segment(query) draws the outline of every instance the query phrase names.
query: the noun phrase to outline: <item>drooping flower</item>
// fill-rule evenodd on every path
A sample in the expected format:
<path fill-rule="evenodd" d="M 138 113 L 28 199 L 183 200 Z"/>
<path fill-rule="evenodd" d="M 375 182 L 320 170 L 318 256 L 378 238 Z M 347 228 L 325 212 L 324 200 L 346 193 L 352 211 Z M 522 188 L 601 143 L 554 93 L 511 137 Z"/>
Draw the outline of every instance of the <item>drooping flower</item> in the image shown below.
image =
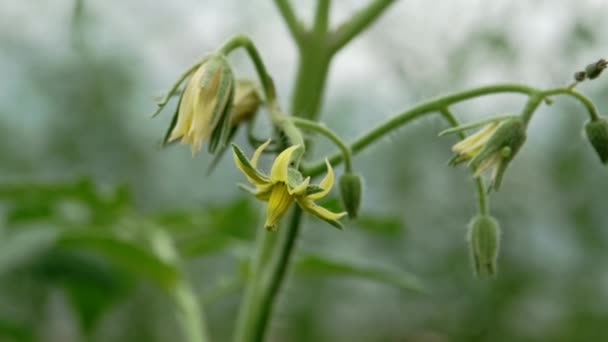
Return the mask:
<path fill-rule="evenodd" d="M 500 186 L 504 173 L 509 163 L 523 145 L 526 139 L 526 128 L 524 122 L 519 118 L 510 118 L 499 123 L 493 122 L 487 125 L 476 133 L 464 139 L 453 146 L 452 149 L 456 154 L 449 163 L 453 165 L 469 160 L 469 164 L 475 172 L 474 176 L 477 177 L 483 172 L 488 169 L 492 169 L 490 189 L 498 190 Z"/>
<path fill-rule="evenodd" d="M 347 213 L 335 213 L 318 205 L 314 201 L 327 195 L 333 186 L 334 174 L 330 164 L 326 159 L 327 174 L 319 185 L 310 185 L 310 177 L 304 178 L 295 168 L 289 167 L 294 154 L 302 153 L 301 145 L 294 145 L 281 152 L 276 158 L 268 175 L 256 168 L 258 160 L 262 152 L 270 144 L 269 140 L 257 148 L 251 159 L 247 158 L 237 145 L 233 144 L 233 155 L 236 165 L 245 175 L 250 183 L 255 186 L 255 189 L 245 188 L 259 199 L 268 203 L 266 220 L 264 225 L 267 230 L 275 230 L 280 219 L 294 201 L 304 210 L 324 220 L 337 228 L 342 228 L 341 222 L 337 221 Z"/>
<path fill-rule="evenodd" d="M 179 100 L 178 107 L 166 137 L 166 142 L 170 142 L 181 138 L 181 144 L 191 144 L 193 156 L 202 148 L 203 143 L 209 141 L 209 151 L 213 153 L 221 140 L 225 139 L 228 133 L 230 121 L 230 115 L 234 93 L 234 77 L 230 65 L 225 56 L 218 54 L 212 54 L 205 59 L 198 68 L 190 77 Z"/>

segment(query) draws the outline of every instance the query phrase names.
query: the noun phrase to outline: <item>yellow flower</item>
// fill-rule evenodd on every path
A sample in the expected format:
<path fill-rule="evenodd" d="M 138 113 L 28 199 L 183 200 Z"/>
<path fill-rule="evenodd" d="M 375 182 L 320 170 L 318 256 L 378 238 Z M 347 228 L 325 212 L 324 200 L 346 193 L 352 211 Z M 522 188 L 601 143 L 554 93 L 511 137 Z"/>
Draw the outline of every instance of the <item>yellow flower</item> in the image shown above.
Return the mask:
<path fill-rule="evenodd" d="M 192 155 L 199 151 L 205 141 L 210 140 L 209 150 L 213 152 L 219 143 L 227 134 L 230 113 L 234 91 L 234 77 L 230 66 L 224 55 L 215 54 L 207 57 L 196 71 L 191 76 L 180 98 L 177 110 L 167 136 L 166 143 L 181 138 L 181 144 L 192 144 Z"/>
<path fill-rule="evenodd" d="M 294 145 L 281 152 L 275 159 L 269 176 L 256 169 L 258 160 L 262 152 L 270 144 L 269 140 L 256 149 L 250 161 L 237 146 L 233 144 L 233 155 L 236 165 L 245 175 L 250 183 L 254 185 L 255 189 L 245 188 L 261 200 L 268 202 L 265 228 L 269 230 L 276 230 L 277 224 L 294 200 L 302 209 L 324 220 L 337 228 L 342 228 L 341 222 L 337 221 L 347 213 L 335 213 L 317 205 L 314 201 L 327 195 L 333 186 L 334 176 L 333 169 L 326 159 L 327 174 L 319 185 L 310 185 L 310 177 L 305 178 L 295 169 L 289 166 L 294 153 L 302 153 L 301 145 Z"/>
<path fill-rule="evenodd" d="M 498 190 L 500 186 L 504 173 L 509 163 L 523 145 L 526 139 L 526 127 L 524 122 L 519 118 L 513 118 L 502 121 L 490 123 L 476 133 L 464 139 L 451 148 L 456 154 L 449 163 L 454 165 L 467 160 L 470 160 L 469 164 L 475 172 L 474 176 L 477 177 L 483 172 L 488 169 L 493 169 L 489 189 Z"/>

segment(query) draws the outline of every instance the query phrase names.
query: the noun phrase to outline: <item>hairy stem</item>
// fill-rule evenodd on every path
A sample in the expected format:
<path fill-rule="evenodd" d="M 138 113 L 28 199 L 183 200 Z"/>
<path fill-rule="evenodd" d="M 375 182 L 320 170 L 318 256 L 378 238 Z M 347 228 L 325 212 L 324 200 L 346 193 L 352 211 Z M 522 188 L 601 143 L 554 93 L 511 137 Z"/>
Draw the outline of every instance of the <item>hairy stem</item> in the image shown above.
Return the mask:
<path fill-rule="evenodd" d="M 255 45 L 250 38 L 244 35 L 236 35 L 228 40 L 220 49 L 221 52 L 227 55 L 237 48 L 241 47 L 245 49 L 254 65 L 257 74 L 262 84 L 266 99 L 268 111 L 273 124 L 281 130 L 293 145 L 302 145 L 304 148 L 304 141 L 299 131 L 287 117 L 282 112 L 276 98 L 276 91 L 271 77 L 268 73 L 261 57 Z"/>
<path fill-rule="evenodd" d="M 392 4 L 395 3 L 395 0 L 374 0 L 361 10 L 360 10 L 347 21 L 338 27 L 332 37 L 331 52 L 334 54 L 347 44 L 362 31 L 366 29 L 370 25 Z"/>
<path fill-rule="evenodd" d="M 436 112 L 453 104 L 474 98 L 486 95 L 500 93 L 519 93 L 531 96 L 539 93 L 539 90 L 525 85 L 515 84 L 499 84 L 495 85 L 485 86 L 448 95 L 431 100 L 418 105 L 395 116 L 380 124 L 350 144 L 350 148 L 353 154 L 358 153 L 388 133 L 402 126 L 419 117 Z M 318 161 L 311 166 L 303 167 L 303 173 L 308 176 L 314 177 L 322 173 L 325 167 L 323 161 Z M 342 157 L 342 153 L 338 152 L 330 155 L 329 160 L 333 166 L 343 161 Z"/>
<path fill-rule="evenodd" d="M 285 21 L 289 31 L 291 34 L 294 40 L 298 46 L 304 34 L 304 29 L 298 19 L 289 3 L 289 0 L 274 0 L 275 3 L 281 15 Z"/>
<path fill-rule="evenodd" d="M 488 202 L 487 195 L 483 181 L 481 177 L 474 177 L 475 186 L 477 194 L 478 200 L 478 208 L 481 215 L 487 215 L 488 211 Z M 448 107 L 444 107 L 439 110 L 441 114 L 452 127 L 459 127 L 460 124 L 455 116 L 451 112 Z M 457 132 L 461 140 L 466 138 L 465 132 Z"/>
<path fill-rule="evenodd" d="M 542 96 L 546 97 L 554 95 L 568 95 L 574 98 L 583 104 L 586 108 L 589 114 L 591 120 L 594 121 L 599 119 L 599 115 L 595 106 L 591 100 L 582 94 L 578 92 L 573 89 L 567 88 L 555 88 L 557 89 L 552 89 L 542 92 Z"/>
<path fill-rule="evenodd" d="M 291 119 L 297 127 L 317 132 L 323 135 L 333 142 L 340 150 L 342 154 L 343 158 L 345 162 L 345 172 L 352 172 L 352 160 L 350 148 L 348 146 L 343 140 L 330 129 L 323 124 L 313 121 L 301 118 L 296 117 L 292 117 Z"/>

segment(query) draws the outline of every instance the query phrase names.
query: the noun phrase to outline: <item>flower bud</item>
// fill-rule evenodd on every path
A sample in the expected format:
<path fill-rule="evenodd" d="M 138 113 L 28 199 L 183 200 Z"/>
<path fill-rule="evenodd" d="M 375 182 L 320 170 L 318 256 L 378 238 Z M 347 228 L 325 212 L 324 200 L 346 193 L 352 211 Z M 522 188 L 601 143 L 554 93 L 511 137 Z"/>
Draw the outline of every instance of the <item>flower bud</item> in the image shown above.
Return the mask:
<path fill-rule="evenodd" d="M 586 135 L 589 141 L 595 150 L 603 164 L 608 164 L 608 118 L 601 118 L 601 119 L 590 121 L 585 125 L 585 129 Z"/>
<path fill-rule="evenodd" d="M 587 77 L 587 75 L 585 71 L 578 71 L 574 73 L 574 77 L 575 81 L 580 82 L 584 81 Z"/>
<path fill-rule="evenodd" d="M 497 260 L 499 251 L 500 239 L 500 228 L 498 223 L 493 217 L 485 215 L 478 215 L 472 219 L 470 224 L 467 238 L 472 257 L 475 274 L 479 277 L 490 277 L 495 275 L 497 271 Z"/>
<path fill-rule="evenodd" d="M 231 126 L 236 126 L 241 122 L 249 120 L 255 113 L 258 109 L 262 101 L 254 81 L 246 79 L 241 79 L 236 82 L 234 101 L 233 100 L 234 105 L 232 110 L 231 119 Z"/>
<path fill-rule="evenodd" d="M 343 204 L 347 212 L 349 217 L 352 219 L 357 217 L 360 206 L 361 201 L 362 185 L 361 177 L 359 175 L 352 173 L 346 173 L 341 176 L 339 183 L 340 191 Z"/>
<path fill-rule="evenodd" d="M 604 69 L 608 66 L 608 62 L 605 59 L 601 59 L 596 62 L 590 64 L 586 66 L 585 71 L 587 78 L 592 79 L 594 79 L 598 77 Z"/>
<path fill-rule="evenodd" d="M 191 144 L 193 155 L 201 149 L 203 143 L 208 141 L 210 153 L 214 153 L 220 142 L 226 143 L 229 133 L 230 115 L 234 91 L 234 76 L 230 65 L 224 55 L 218 54 L 212 54 L 205 58 L 197 70 L 193 73 L 188 81 L 180 98 L 177 110 L 170 126 L 165 143 L 181 138 L 182 144 Z"/>

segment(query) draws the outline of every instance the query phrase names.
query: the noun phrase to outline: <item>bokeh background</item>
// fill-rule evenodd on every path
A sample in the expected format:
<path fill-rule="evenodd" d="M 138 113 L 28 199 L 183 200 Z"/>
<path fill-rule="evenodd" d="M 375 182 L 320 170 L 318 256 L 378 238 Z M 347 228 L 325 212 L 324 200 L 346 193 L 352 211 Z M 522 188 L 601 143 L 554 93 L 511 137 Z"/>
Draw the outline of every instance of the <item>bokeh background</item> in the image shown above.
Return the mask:
<path fill-rule="evenodd" d="M 229 341 L 242 292 L 246 262 L 264 207 L 235 188 L 243 179 L 226 157 L 211 176 L 205 176 L 211 158 L 203 152 L 193 158 L 188 148 L 177 145 L 162 150 L 157 147 L 172 114 L 169 108 L 153 121 L 148 117 L 156 108 L 151 96 L 163 94 L 185 67 L 235 33 L 246 33 L 254 39 L 277 83 L 282 102 L 287 105 L 297 63 L 295 47 L 272 1 L 129 1 L 7 0 L 0 3 L 0 278 L 0 341 L 181 341 L 172 303 L 162 286 L 168 275 L 143 253 L 147 234 L 155 228 L 169 233 L 186 261 L 186 273 L 205 307 L 215 341 Z M 567 98 L 556 98 L 554 105 L 540 108 L 530 127 L 528 141 L 508 171 L 501 191 L 491 197 L 492 212 L 503 228 L 499 276 L 490 282 L 473 277 L 465 238 L 466 224 L 475 213 L 474 187 L 468 170 L 447 168 L 453 137 L 436 137 L 446 124 L 433 115 L 400 129 L 356 157 L 354 166 L 366 179 L 361 219 L 340 232 L 307 216 L 293 267 L 276 305 L 268 341 L 608 341 L 608 207 L 608 173 L 581 134 L 586 115 L 583 106 Z M 568 84 L 574 71 L 606 55 L 608 2 L 598 0 L 508 1 L 443 1 L 401 0 L 333 60 L 322 112 L 323 121 L 349 141 L 386 118 L 430 97 L 479 85 L 498 82 L 517 82 L 547 88 Z M 526 99 L 518 95 L 496 95 L 453 107 L 461 121 L 519 111 Z M 579 86 L 603 112 L 608 106 L 608 81 L 602 78 Z M 331 18 L 335 26 L 367 1 L 334 1 Z M 231 57 L 239 76 L 255 76 L 243 53 Z M 298 0 L 291 2 L 305 21 L 311 18 L 315 1 Z M 326 141 L 314 145 L 319 157 L 335 149 Z M 123 243 L 106 245 L 88 235 Z M 417 281 L 424 285 L 424 294 L 411 289 Z M 83 233 L 59 239 L 63 231 Z M 336 191 L 327 205 L 338 205 Z M 242 133 L 236 142 L 246 144 Z"/>

